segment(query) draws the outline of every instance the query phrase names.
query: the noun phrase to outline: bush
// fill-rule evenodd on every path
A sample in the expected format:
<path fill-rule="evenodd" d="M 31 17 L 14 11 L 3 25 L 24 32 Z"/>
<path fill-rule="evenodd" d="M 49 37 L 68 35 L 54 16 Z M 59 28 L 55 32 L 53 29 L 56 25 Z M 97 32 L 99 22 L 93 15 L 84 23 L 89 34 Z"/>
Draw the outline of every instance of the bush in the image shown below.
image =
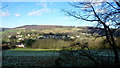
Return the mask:
<path fill-rule="evenodd" d="M 116 37 L 115 39 L 117 39 L 115 41 L 118 49 L 119 47 L 120 49 L 120 37 Z"/>
<path fill-rule="evenodd" d="M 27 39 L 22 42 L 25 44 L 25 47 L 31 48 L 33 43 L 36 41 L 32 39 Z"/>
<path fill-rule="evenodd" d="M 70 45 L 69 42 L 63 40 L 51 39 L 39 39 L 41 40 L 37 40 L 32 46 L 32 48 L 36 48 L 45 49 L 63 49 L 61 48 L 66 47 Z"/>
<path fill-rule="evenodd" d="M 98 38 L 94 40 L 89 40 L 89 48 L 92 49 L 107 49 L 111 47 L 108 45 L 106 40 L 105 37 L 101 37 L 99 38 Z"/>
<path fill-rule="evenodd" d="M 9 45 L 5 45 L 1 46 L 3 51 L 4 50 L 10 49 Z"/>

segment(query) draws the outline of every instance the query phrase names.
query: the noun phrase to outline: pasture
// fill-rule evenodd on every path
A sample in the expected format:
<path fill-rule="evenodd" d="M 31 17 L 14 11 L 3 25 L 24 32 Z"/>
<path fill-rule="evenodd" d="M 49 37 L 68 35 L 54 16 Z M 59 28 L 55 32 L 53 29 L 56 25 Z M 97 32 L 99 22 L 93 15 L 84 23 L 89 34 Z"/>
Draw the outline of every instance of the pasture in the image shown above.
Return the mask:
<path fill-rule="evenodd" d="M 20 50 L 22 51 L 18 50 L 19 51 L 13 50 L 6 50 L 8 51 L 3 51 L 2 54 L 2 63 L 3 67 L 6 66 L 20 66 L 18 67 L 27 66 L 34 66 L 45 67 L 58 66 L 58 62 L 56 62 L 57 59 L 61 57 L 63 59 L 59 61 L 59 66 L 78 66 L 82 67 L 87 66 L 95 66 L 94 62 L 92 60 L 85 56 L 75 53 L 73 55 L 71 52 L 71 56 L 69 53 L 68 55 L 69 51 L 64 51 L 63 53 L 65 54 L 61 54 L 60 50 L 56 51 L 57 50 L 46 51 L 48 50 L 44 51 L 46 50 L 42 51 L 24 51 Z M 110 64 L 112 64 L 114 61 L 114 55 L 112 51 L 110 50 L 92 50 L 90 51 L 89 51 L 91 56 L 94 57 L 94 58 L 97 62 L 101 64 L 105 64 L 106 62 Z M 120 51 L 119 54 L 120 56 Z M 80 52 L 82 52 L 81 50 Z"/>

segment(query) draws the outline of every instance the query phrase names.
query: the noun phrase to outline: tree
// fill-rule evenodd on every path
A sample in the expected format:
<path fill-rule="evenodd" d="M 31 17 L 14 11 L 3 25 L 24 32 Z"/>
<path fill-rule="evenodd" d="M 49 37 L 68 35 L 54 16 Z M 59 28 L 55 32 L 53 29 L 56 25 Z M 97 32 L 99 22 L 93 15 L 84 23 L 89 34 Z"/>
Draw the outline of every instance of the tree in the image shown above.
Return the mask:
<path fill-rule="evenodd" d="M 17 41 L 17 37 L 15 36 L 11 36 L 10 38 L 10 42 L 13 44 L 17 42 L 16 39 Z"/>
<path fill-rule="evenodd" d="M 32 44 L 37 40 L 30 39 L 26 39 L 22 42 L 24 43 L 26 47 L 31 48 L 32 46 Z"/>
<path fill-rule="evenodd" d="M 120 22 L 120 1 L 118 0 L 113 0 L 113 2 L 108 2 L 105 0 L 100 2 L 99 0 L 99 2 L 92 0 L 94 1 L 88 2 L 76 2 L 70 3 L 70 2 L 68 3 L 76 9 L 72 10 L 67 10 L 61 9 L 69 16 L 71 16 L 77 19 L 90 22 L 94 22 L 98 25 L 95 27 L 102 27 L 104 29 L 105 33 L 106 39 L 108 43 L 111 47 L 114 52 L 115 58 L 115 63 L 118 64 L 119 56 L 118 57 L 118 52 L 116 48 L 116 44 L 114 39 L 114 35 L 113 35 L 120 27 L 119 23 L 120 24 L 119 20 Z M 113 29 L 114 27 L 114 31 Z"/>

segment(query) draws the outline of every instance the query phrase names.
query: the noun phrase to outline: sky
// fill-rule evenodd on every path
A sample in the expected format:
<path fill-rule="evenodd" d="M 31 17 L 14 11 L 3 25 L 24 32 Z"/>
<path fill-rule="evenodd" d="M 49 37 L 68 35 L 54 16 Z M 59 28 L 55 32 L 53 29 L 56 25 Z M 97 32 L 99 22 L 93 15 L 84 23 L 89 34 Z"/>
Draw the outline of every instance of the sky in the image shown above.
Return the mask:
<path fill-rule="evenodd" d="M 12 28 L 25 25 L 55 25 L 70 26 L 92 26 L 95 24 L 93 23 L 87 22 L 79 20 L 76 20 L 75 18 L 65 15 L 65 13 L 60 10 L 63 9 L 75 9 L 70 5 L 67 3 L 69 2 L 2 2 L 2 5 L 0 7 L 2 7 L 2 9 L 0 9 L 0 18 L 1 22 L 2 22 L 0 27 Z"/>

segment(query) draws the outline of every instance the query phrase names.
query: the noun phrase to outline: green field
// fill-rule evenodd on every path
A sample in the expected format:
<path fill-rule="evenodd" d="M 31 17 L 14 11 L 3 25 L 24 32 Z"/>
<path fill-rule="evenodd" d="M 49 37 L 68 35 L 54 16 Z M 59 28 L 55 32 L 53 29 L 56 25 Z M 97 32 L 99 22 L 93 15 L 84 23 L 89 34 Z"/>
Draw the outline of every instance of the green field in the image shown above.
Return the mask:
<path fill-rule="evenodd" d="M 26 48 L 26 52 L 25 49 L 20 48 L 14 49 L 3 51 L 2 53 L 3 57 L 2 58 L 3 66 L 21 66 L 19 67 L 24 66 L 38 66 L 43 67 L 56 66 L 56 61 L 60 56 L 62 59 L 62 61 L 60 61 L 60 65 L 63 66 L 93 66 L 95 65 L 92 60 L 84 56 L 77 54 L 73 53 L 69 54 L 68 55 L 69 51 L 62 52 L 66 54 L 62 55 L 60 52 L 60 50 L 44 49 L 46 50 L 41 49 L 37 49 L 37 50 Z M 113 54 L 110 50 L 101 50 L 99 51 L 95 50 L 91 50 L 91 56 L 94 57 L 97 62 L 103 64 L 108 63 L 110 64 L 114 62 L 113 60 L 114 60 L 112 53 Z"/>
<path fill-rule="evenodd" d="M 16 49 L 11 49 L 8 51 L 58 51 L 62 49 L 37 49 L 25 48 L 14 48 Z"/>
<path fill-rule="evenodd" d="M 57 57 L 60 57 L 60 55 L 58 51 L 14 51 L 10 50 L 8 51 L 4 51 L 3 54 L 4 54 L 3 59 L 3 66 L 21 66 L 19 67 L 24 66 L 38 66 L 43 67 L 56 66 L 56 65 L 55 61 L 59 58 Z M 85 66 L 87 63 L 87 66 L 95 65 L 94 64 L 92 61 L 85 57 L 86 58 L 81 57 L 77 57 L 73 56 L 72 57 L 68 57 L 62 61 L 60 63 L 61 66 Z M 79 59 L 80 58 L 82 59 Z"/>

